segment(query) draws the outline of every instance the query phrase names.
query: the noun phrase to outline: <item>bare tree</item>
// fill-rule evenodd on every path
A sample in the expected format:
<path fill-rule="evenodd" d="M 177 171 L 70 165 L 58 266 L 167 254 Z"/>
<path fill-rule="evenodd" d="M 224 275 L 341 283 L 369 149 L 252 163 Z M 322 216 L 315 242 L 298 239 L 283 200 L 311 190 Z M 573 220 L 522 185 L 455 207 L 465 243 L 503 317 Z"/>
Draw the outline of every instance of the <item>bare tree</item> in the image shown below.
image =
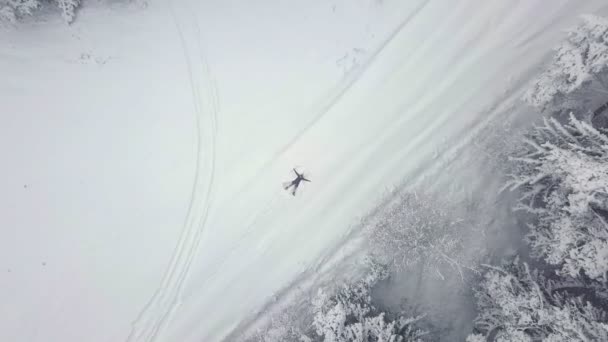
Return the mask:
<path fill-rule="evenodd" d="M 398 270 L 402 270 L 410 266 L 418 264 L 431 268 L 436 275 L 443 279 L 442 269 L 446 267 L 459 272 L 462 277 L 464 268 L 472 269 L 474 263 L 467 257 L 472 253 L 465 253 L 466 241 L 476 229 L 475 224 L 460 217 L 447 202 L 440 200 L 438 196 L 419 193 L 406 193 L 401 195 L 396 204 L 386 213 L 381 221 L 374 225 L 369 227 L 368 231 L 371 253 L 379 260 Z"/>

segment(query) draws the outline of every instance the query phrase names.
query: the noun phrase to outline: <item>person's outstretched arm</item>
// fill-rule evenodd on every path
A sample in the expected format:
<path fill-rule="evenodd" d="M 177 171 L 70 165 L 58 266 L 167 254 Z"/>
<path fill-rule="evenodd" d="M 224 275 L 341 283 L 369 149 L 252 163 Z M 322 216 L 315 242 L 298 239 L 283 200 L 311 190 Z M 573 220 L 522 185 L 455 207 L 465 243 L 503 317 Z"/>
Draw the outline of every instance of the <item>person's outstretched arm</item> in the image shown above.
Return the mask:
<path fill-rule="evenodd" d="M 307 182 L 311 182 L 309 179 L 302 177 L 302 180 Z"/>

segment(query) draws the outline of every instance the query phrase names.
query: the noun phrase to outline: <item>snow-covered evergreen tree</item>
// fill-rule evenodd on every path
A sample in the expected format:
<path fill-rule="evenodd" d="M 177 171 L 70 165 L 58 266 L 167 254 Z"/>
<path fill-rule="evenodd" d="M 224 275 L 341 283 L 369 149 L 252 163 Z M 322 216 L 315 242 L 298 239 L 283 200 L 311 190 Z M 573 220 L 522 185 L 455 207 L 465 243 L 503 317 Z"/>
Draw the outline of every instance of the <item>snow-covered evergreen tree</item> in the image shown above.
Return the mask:
<path fill-rule="evenodd" d="M 437 196 L 419 193 L 407 193 L 401 194 L 397 203 L 390 208 L 379 222 L 368 229 L 371 252 L 379 260 L 398 270 L 402 270 L 410 265 L 421 264 L 430 268 L 434 274 L 443 277 L 441 269 L 446 268 L 456 270 L 462 275 L 463 268 L 469 268 L 473 263 L 468 259 L 464 250 L 465 239 L 476 230 L 473 223 L 459 217 L 451 207 Z"/>
<path fill-rule="evenodd" d="M 263 342 L 422 342 L 421 337 L 427 335 L 425 331 L 415 327 L 415 323 L 423 316 L 407 318 L 378 310 L 372 303 L 371 290 L 380 281 L 388 278 L 388 268 L 370 258 L 365 258 L 364 276 L 356 281 L 347 281 L 336 287 L 320 287 L 312 300 L 299 301 L 287 307 L 285 311 L 273 317 L 267 326 L 248 339 L 248 341 Z"/>
<path fill-rule="evenodd" d="M 0 0 L 0 24 L 13 24 L 15 23 L 25 16 L 33 15 L 43 2 L 51 2 L 56 4 L 60 11 L 63 19 L 67 23 L 71 23 L 75 17 L 75 11 L 80 5 L 80 0 Z"/>
<path fill-rule="evenodd" d="M 0 24 L 13 24 L 20 18 L 27 15 L 31 15 L 35 9 L 37 9 L 40 5 L 39 0 L 0 0 Z"/>
<path fill-rule="evenodd" d="M 469 336 L 468 342 L 494 341 L 501 342 L 531 342 L 535 341 L 558 342 L 608 341 L 608 326 L 605 312 L 595 307 L 583 298 L 569 296 L 555 283 L 547 279 L 534 270 L 530 270 L 528 265 L 515 259 L 514 262 L 505 264 L 502 268 L 491 268 L 485 273 L 483 281 L 476 289 L 477 304 L 479 312 L 475 322 L 476 333 Z"/>
<path fill-rule="evenodd" d="M 313 325 L 318 339 L 313 339 L 314 341 L 333 342 L 419 342 L 426 333 L 413 325 L 420 317 L 409 318 L 399 317 L 393 318 L 375 308 L 371 302 L 371 289 L 374 284 L 388 275 L 386 268 L 375 264 L 370 273 L 363 279 L 352 284 L 343 284 L 334 295 L 330 295 L 321 288 L 313 301 L 314 320 Z"/>
<path fill-rule="evenodd" d="M 564 274 L 576 276 L 582 271 L 589 277 L 595 279 L 605 279 L 608 271 L 608 224 L 606 217 L 608 206 L 608 137 L 587 124 L 571 116 L 568 124 L 562 124 L 554 119 L 544 119 L 544 124 L 535 128 L 525 142 L 525 147 L 517 157 L 513 158 L 515 168 L 510 180 L 506 186 L 512 190 L 519 188 L 523 193 L 516 208 L 536 215 L 537 221 L 529 225 L 528 241 L 531 246 L 533 256 L 543 258 L 550 264 L 559 266 Z"/>
<path fill-rule="evenodd" d="M 540 110 L 550 113 L 564 111 L 580 111 L 584 105 L 582 100 L 590 98 L 581 94 L 591 91 L 602 93 L 605 97 L 608 93 L 608 82 L 606 75 L 608 68 L 608 19 L 592 15 L 587 15 L 582 18 L 582 23 L 568 33 L 568 37 L 557 49 L 553 60 L 533 83 L 524 96 L 524 100 Z"/>

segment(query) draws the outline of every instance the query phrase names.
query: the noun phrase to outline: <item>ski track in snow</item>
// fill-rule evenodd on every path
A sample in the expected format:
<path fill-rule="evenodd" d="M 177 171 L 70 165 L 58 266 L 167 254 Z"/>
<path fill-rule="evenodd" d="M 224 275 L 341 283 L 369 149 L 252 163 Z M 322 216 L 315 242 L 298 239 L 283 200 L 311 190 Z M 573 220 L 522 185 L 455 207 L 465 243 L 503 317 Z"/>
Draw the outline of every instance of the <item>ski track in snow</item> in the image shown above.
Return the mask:
<path fill-rule="evenodd" d="M 196 49 L 199 60 L 193 62 L 186 38 L 172 6 L 170 4 L 172 17 L 181 42 L 191 87 L 196 126 L 196 166 L 191 195 L 186 217 L 183 228 L 169 265 L 159 287 L 133 324 L 131 332 L 127 339 L 128 342 L 152 342 L 156 340 L 162 331 L 170 321 L 172 316 L 179 306 L 181 301 L 183 287 L 189 275 L 191 266 L 206 227 L 206 223 L 209 215 L 213 191 L 215 170 L 215 148 L 217 133 L 217 117 L 219 110 L 219 103 L 217 85 L 211 74 L 209 66 L 205 58 L 200 39 L 200 28 L 195 17 L 193 21 L 197 44 Z M 209 102 L 205 102 L 203 95 L 207 96 Z M 204 152 L 206 157 L 203 161 L 201 156 Z M 203 170 L 208 174 L 204 180 Z M 205 94 L 200 94 L 202 88 Z"/>
<path fill-rule="evenodd" d="M 276 298 L 316 282 L 340 256 L 356 231 L 357 217 L 383 201 L 365 220 L 370 221 L 391 198 L 380 198 L 382 189 L 428 184 L 470 192 L 470 184 L 456 184 L 450 173 L 457 162 L 466 166 L 466 151 L 488 121 L 508 112 L 537 65 L 578 14 L 608 7 L 599 0 L 584 2 L 557 0 L 549 7 L 544 1 L 451 2 L 447 1 L 385 2 L 380 6 L 361 10 L 361 5 L 343 0 L 334 15 L 326 1 L 310 2 L 303 5 L 268 2 L 261 4 L 162 0 L 151 4 L 146 12 L 125 14 L 83 8 L 73 26 L 48 35 L 49 23 L 18 33 L 16 41 L 1 45 L 7 81 L 2 99 L 23 115 L 8 116 L 23 133 L 7 132 L 7 166 L 18 165 L 46 193 L 7 196 L 10 206 L 20 196 L 20 216 L 14 214 L 15 233 L 4 238 L 13 272 L 4 276 L 6 309 L 1 317 L 9 323 L 0 333 L 0 340 L 157 342 L 164 341 L 236 341 L 242 331 L 254 326 L 251 318 L 272 307 Z M 313 180 L 295 198 L 281 190 L 279 183 L 294 164 L 305 165 Z M 356 45 L 369 51 L 359 65 L 344 76 L 322 63 L 335 60 Z M 101 68 L 64 63 L 93 43 L 100 54 L 117 56 Z M 155 167 L 129 200 L 139 205 L 117 204 L 149 164 Z M 11 247 L 45 233 L 45 241 L 24 251 Z M 50 260 L 45 273 L 25 267 L 35 257 Z M 148 240 L 141 235 L 160 216 L 164 216 Z M 216 79 L 222 87 L 221 136 L 218 130 L 220 103 Z M 53 129 L 43 128 L 46 118 L 59 117 Z M 74 202 L 81 202 L 82 218 L 72 215 Z M 361 30 L 369 16 L 373 39 Z M 37 206 L 48 209 L 46 215 L 29 215 Z M 83 186 L 71 185 L 74 178 L 88 176 Z M 174 123 L 173 131 L 155 127 L 157 123 Z M 12 157 L 10 146 L 16 141 L 23 147 Z M 79 139 L 92 150 L 72 148 Z M 122 235 L 119 247 L 109 233 Z M 131 160 L 131 171 L 118 164 Z M 99 194 L 100 199 L 89 202 L 90 193 Z M 61 254 L 62 246 L 79 246 Z M 133 142 L 130 152 L 118 151 Z M 64 72 L 70 82 L 55 77 Z M 16 177 L 4 177 L 11 187 Z M 155 212 L 159 204 L 170 208 Z M 75 228 L 91 227 L 83 234 Z M 149 90 L 146 83 L 159 81 Z"/>

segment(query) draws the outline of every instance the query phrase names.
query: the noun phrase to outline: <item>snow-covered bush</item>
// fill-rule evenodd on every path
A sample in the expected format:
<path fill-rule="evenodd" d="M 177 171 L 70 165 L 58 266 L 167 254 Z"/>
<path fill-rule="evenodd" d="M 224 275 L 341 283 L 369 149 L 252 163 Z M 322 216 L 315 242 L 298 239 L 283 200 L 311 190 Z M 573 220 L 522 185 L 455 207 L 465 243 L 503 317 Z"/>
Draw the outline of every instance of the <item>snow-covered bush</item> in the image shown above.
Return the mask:
<path fill-rule="evenodd" d="M 517 157 L 511 158 L 515 166 L 511 179 L 505 187 L 512 190 L 521 189 L 522 195 L 516 208 L 536 215 L 537 221 L 528 225 L 530 230 L 527 236 L 534 257 L 541 257 L 550 264 L 561 267 L 562 274 L 577 276 L 582 270 L 589 278 L 605 280 L 608 269 L 608 224 L 605 219 L 608 208 L 608 137 L 587 124 L 582 122 L 571 116 L 568 124 L 562 124 L 554 119 L 544 119 L 544 124 L 535 128 L 525 141 L 525 146 Z"/>
<path fill-rule="evenodd" d="M 297 322 L 297 317 L 294 317 L 294 311 L 290 311 L 288 310 L 276 316 L 272 317 L 266 329 L 257 332 L 249 341 L 262 342 L 312 342 L 312 339 L 307 336 L 298 326 Z M 288 309 L 294 309 L 292 306 Z"/>
<path fill-rule="evenodd" d="M 314 320 L 313 325 L 317 337 L 312 341 L 335 342 L 418 342 L 426 333 L 413 325 L 420 317 L 409 318 L 399 317 L 391 317 L 385 313 L 378 310 L 371 304 L 371 288 L 380 280 L 387 277 L 386 268 L 380 267 L 376 264 L 375 268 L 363 279 L 352 284 L 345 284 L 339 288 L 335 294 L 330 295 L 321 288 L 313 301 Z"/>
<path fill-rule="evenodd" d="M 433 268 L 433 273 L 443 277 L 441 271 L 444 267 L 459 271 L 462 276 L 462 268 L 469 268 L 472 263 L 467 258 L 464 250 L 467 237 L 474 231 L 474 224 L 460 217 L 450 205 L 436 196 L 419 193 L 402 193 L 396 204 L 392 206 L 378 223 L 369 227 L 368 232 L 371 253 L 379 260 L 397 270 L 402 270 L 411 265 L 420 264 Z"/>
<path fill-rule="evenodd" d="M 373 305 L 371 293 L 373 288 L 381 281 L 388 278 L 388 268 L 370 258 L 365 258 L 363 276 L 354 281 L 345 281 L 335 286 L 323 286 L 316 289 L 315 295 L 303 300 L 295 300 L 279 314 L 273 316 L 265 328 L 259 330 L 246 341 L 254 342 L 419 342 L 426 332 L 413 326 L 422 316 L 407 318 L 387 312 L 383 312 Z"/>
<path fill-rule="evenodd" d="M 605 312 L 595 307 L 581 297 L 572 297 L 554 282 L 548 280 L 536 271 L 529 269 L 528 265 L 515 259 L 514 262 L 505 264 L 502 268 L 491 267 L 484 275 L 482 282 L 476 289 L 476 295 L 479 312 L 475 322 L 476 333 L 469 336 L 467 342 L 495 341 L 499 342 L 534 341 L 561 342 L 608 341 L 608 326 Z"/>
<path fill-rule="evenodd" d="M 38 8 L 45 2 L 52 2 L 58 7 L 65 22 L 70 24 L 74 19 L 76 10 L 80 4 L 80 0 L 0 0 L 0 24 L 13 24 L 20 20 L 22 17 L 33 15 Z"/>
<path fill-rule="evenodd" d="M 581 95 L 588 92 L 598 92 L 604 95 L 608 95 L 608 82 L 605 75 L 608 70 L 608 19 L 592 15 L 587 15 L 582 18 L 582 23 L 568 33 L 567 39 L 556 49 L 556 53 L 552 61 L 534 82 L 524 96 L 524 100 L 540 110 L 549 112 L 580 111 L 584 105 L 583 100 L 590 97 Z M 600 87 L 599 91 L 594 87 Z"/>

